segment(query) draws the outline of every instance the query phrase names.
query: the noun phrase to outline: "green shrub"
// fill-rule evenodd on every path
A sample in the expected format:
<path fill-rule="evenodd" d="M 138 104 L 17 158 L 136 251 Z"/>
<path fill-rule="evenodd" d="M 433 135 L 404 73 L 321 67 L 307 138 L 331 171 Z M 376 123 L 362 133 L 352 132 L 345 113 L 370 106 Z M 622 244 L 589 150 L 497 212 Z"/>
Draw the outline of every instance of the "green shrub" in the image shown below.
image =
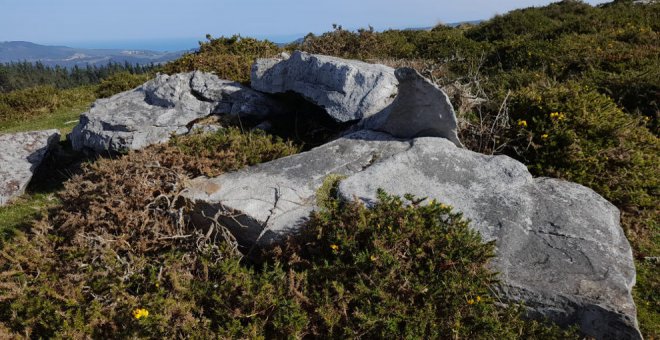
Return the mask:
<path fill-rule="evenodd" d="M 223 303 L 238 296 L 244 289 L 250 298 L 274 299 L 283 296 L 269 288 L 285 290 L 287 285 L 277 283 L 276 270 L 266 276 L 239 264 L 240 259 L 227 242 L 212 243 L 203 231 L 192 228 L 180 219 L 189 206 L 179 196 L 189 175 L 203 173 L 210 163 L 215 173 L 231 170 L 259 161 L 265 161 L 297 151 L 291 145 L 260 133 L 240 134 L 234 129 L 213 134 L 179 138 L 170 145 L 160 145 L 116 159 L 102 159 L 84 165 L 81 174 L 73 177 L 57 195 L 59 203 L 46 217 L 38 221 L 25 233 L 18 232 L 1 253 L 0 321 L 7 331 L 39 338 L 60 337 L 68 338 L 145 336 L 172 337 L 182 333 L 204 338 L 214 329 L 220 329 L 217 334 L 231 334 L 236 318 L 234 314 L 243 309 L 264 307 L 247 298 L 228 309 L 218 309 L 215 313 L 224 313 L 224 319 L 214 316 L 215 327 L 205 313 L 213 313 L 213 307 L 195 303 L 221 293 Z M 138 308 L 143 308 L 151 312 L 147 318 L 135 319 L 131 313 Z M 226 276 L 231 279 L 224 292 L 214 288 Z M 192 158 L 196 162 L 182 163 Z M 252 286 L 243 285 L 241 279 Z"/>
<path fill-rule="evenodd" d="M 211 177 L 216 176 L 221 172 L 230 171 L 280 158 L 300 152 L 300 148 L 289 141 L 285 142 L 280 138 L 269 135 L 261 130 L 255 130 L 248 132 L 243 132 L 238 128 L 232 127 L 210 134 L 199 133 L 183 137 L 176 136 L 171 139 L 168 146 L 155 146 L 154 150 L 166 159 L 165 163 L 168 167 L 179 166 L 186 170 L 187 174 L 193 177 L 203 175 Z"/>
<path fill-rule="evenodd" d="M 208 34 L 206 42 L 200 42 L 200 47 L 198 52 L 187 54 L 175 61 L 168 63 L 163 67 L 163 71 L 168 74 L 198 70 L 208 72 L 212 72 L 222 79 L 227 79 L 247 83 L 249 82 L 251 69 L 252 64 L 256 58 L 273 57 L 281 51 L 274 43 L 267 41 L 262 41 L 251 38 L 246 38 L 236 35 L 229 38 L 223 37 L 214 39 Z"/>
<path fill-rule="evenodd" d="M 31 119 L 43 115 L 51 113 L 58 109 L 66 107 L 78 106 L 90 103 L 94 100 L 94 96 L 93 87 L 88 86 L 62 90 L 58 89 L 53 86 L 40 86 L 36 87 L 13 91 L 8 93 L 0 93 L 0 124 L 9 123 Z"/>
<path fill-rule="evenodd" d="M 652 175 L 658 171 L 660 140 L 644 127 L 642 119 L 631 116 L 621 111 L 611 99 L 588 87 L 573 83 L 549 86 L 530 86 L 515 92 L 512 104 L 514 125 L 525 120 L 525 127 L 516 127 L 516 132 L 525 137 L 513 146 L 535 174 L 563 178 L 589 186 L 620 206 L 656 207 L 657 202 L 653 191 L 659 185 L 657 176 Z"/>
<path fill-rule="evenodd" d="M 318 37 L 312 34 L 307 35 L 302 43 L 299 47 L 307 52 L 328 55 L 337 56 L 346 58 L 363 59 L 376 57 L 380 55 L 387 54 L 380 33 L 375 32 L 373 28 L 364 29 L 360 29 L 355 32 L 344 30 L 340 25 L 333 25 L 333 31 L 325 33 Z"/>
<path fill-rule="evenodd" d="M 152 74 L 132 74 L 128 72 L 121 72 L 112 75 L 101 82 L 96 89 L 95 93 L 98 98 L 106 98 L 118 93 L 130 90 L 142 84 L 152 78 Z"/>
<path fill-rule="evenodd" d="M 484 267 L 493 254 L 493 243 L 483 243 L 478 233 L 469 228 L 468 222 L 446 205 L 433 201 L 426 204 L 411 196 L 403 198 L 388 195 L 381 191 L 378 195 L 378 201 L 370 210 L 358 203 L 325 202 L 326 209 L 314 214 L 308 228 L 300 237 L 286 247 L 275 251 L 282 264 L 288 264 L 294 272 L 292 285 L 296 295 L 307 309 L 313 336 L 337 338 L 483 338 L 500 337 L 509 339 L 533 337 L 550 338 L 570 338 L 572 333 L 531 321 L 522 321 L 519 309 L 498 307 L 490 289 L 496 281 L 495 275 Z M 327 179 L 327 186 L 337 182 L 337 176 Z"/>
<path fill-rule="evenodd" d="M 274 141 L 268 136 L 221 132 L 217 135 L 181 137 L 168 146 L 153 147 L 115 159 L 103 159 L 84 165 L 82 173 L 73 177 L 58 194 L 59 205 L 25 232 L 20 232 L 0 251 L 0 331 L 4 337 L 26 336 L 32 338 L 178 337 L 182 334 L 192 338 L 237 338 L 417 336 L 450 338 L 523 337 L 564 338 L 575 334 L 533 321 L 523 321 L 519 307 L 500 308 L 490 294 L 489 285 L 495 284 L 495 275 L 484 267 L 493 252 L 493 244 L 481 242 L 479 235 L 468 228 L 468 222 L 445 205 L 435 202 L 423 206 L 411 196 L 412 205 L 404 204 L 404 200 L 380 193 L 380 201 L 371 210 L 357 203 L 343 204 L 336 200 L 333 188 L 337 180 L 328 181 L 324 210 L 314 214 L 302 237 L 289 240 L 284 247 L 263 252 L 263 262 L 255 263 L 237 253 L 233 239 L 192 227 L 184 218 L 191 204 L 179 196 L 186 183 L 187 173 L 204 171 L 200 168 L 191 172 L 161 148 L 175 149 L 182 154 L 205 158 L 224 155 L 223 161 L 212 166 L 218 172 L 284 155 L 268 145 Z M 291 149 L 279 141 L 283 150 Z"/>
<path fill-rule="evenodd" d="M 439 26 L 430 31 L 347 31 L 338 26 L 332 32 L 310 37 L 286 48 L 414 67 L 426 75 L 433 75 L 440 85 L 458 83 L 469 91 L 458 94 L 483 98 L 480 104 L 465 106 L 461 133 L 465 146 L 487 153 L 506 153 L 526 163 L 535 175 L 564 178 L 589 186 L 616 204 L 622 212 L 622 224 L 633 246 L 639 272 L 635 294 L 642 331 L 647 338 L 658 337 L 660 309 L 657 300 L 657 264 L 643 259 L 657 257 L 659 249 L 657 214 L 658 200 L 658 104 L 659 4 L 641 5 L 622 0 L 595 7 L 576 1 L 564 1 L 544 7 L 514 11 L 478 25 L 455 28 Z M 5 299 L 2 330 L 49 335 L 111 334 L 171 336 L 171 332 L 211 336 L 242 337 L 317 334 L 324 331 L 348 337 L 363 319 L 372 321 L 373 334 L 390 332 L 398 321 L 397 335 L 410 334 L 405 322 L 433 323 L 432 318 L 403 307 L 391 316 L 381 315 L 371 291 L 365 291 L 361 281 L 346 281 L 335 267 L 378 278 L 356 247 L 365 247 L 369 252 L 394 250 L 383 239 L 398 239 L 396 235 L 363 232 L 364 220 L 351 221 L 347 216 L 378 222 L 380 218 L 357 206 L 344 206 L 332 199 L 333 187 L 329 184 L 318 198 L 326 210 L 313 218 L 317 238 L 311 238 L 314 255 L 290 248 L 260 267 L 234 259 L 224 249 L 206 248 L 191 251 L 176 242 L 157 249 L 158 261 L 150 254 L 133 255 L 147 279 L 123 278 L 126 265 L 113 254 L 100 256 L 107 267 L 94 267 L 107 275 L 88 292 L 79 280 L 67 294 L 55 283 L 80 273 L 58 259 L 52 241 L 63 242 L 56 229 L 41 228 L 7 252 L 15 257 L 2 265 L 10 274 L 18 266 L 22 270 L 1 280 L 33 283 L 34 291 L 16 290 L 25 297 Z M 157 164 L 181 174 L 210 176 L 295 152 L 292 145 L 231 132 L 213 137 L 174 138 L 170 145 L 153 147 Z M 224 78 L 247 82 L 254 57 L 272 57 L 281 50 L 270 42 L 234 36 L 200 43 L 200 52 L 187 55 L 165 66 L 166 72 L 211 71 Z M 95 94 L 85 87 L 65 95 L 48 88 L 37 88 L 0 96 L 0 123 L 38 116 L 69 100 L 81 101 Z M 451 315 L 474 322 L 456 328 L 461 336 L 477 329 L 493 329 L 493 333 L 512 338 L 511 329 L 497 324 L 515 312 L 499 310 L 489 320 L 477 312 L 461 310 Z M 148 306 L 151 316 L 136 323 L 129 312 L 138 305 Z M 382 197 L 396 216 L 419 216 L 392 203 L 394 198 Z M 54 266 L 69 268 L 70 273 L 34 276 L 34 272 L 54 273 Z M 131 212 L 145 202 L 127 208 L 121 198 L 108 203 Z M 346 229 L 384 242 L 372 246 Z M 339 277 L 334 285 L 319 286 L 329 272 Z M 90 249 L 73 247 L 68 257 L 82 256 Z M 76 227 L 87 222 L 80 214 L 70 223 Z M 219 282 L 228 284 L 218 293 L 209 287 Z M 163 216 L 141 215 L 143 224 Z M 28 263 L 42 254 L 49 254 L 37 265 Z M 117 179 L 113 187 L 133 191 Z M 406 267 L 406 262 L 395 258 L 389 264 Z M 387 305 L 398 307 L 397 291 Z M 358 311 L 354 319 L 342 314 L 345 310 Z M 109 208 L 101 204 L 90 210 L 95 213 Z M 84 182 L 104 181 L 108 173 Z M 159 197 L 165 189 L 142 194 Z M 127 169 L 110 167 L 117 173 L 132 173 Z M 339 252 L 329 251 L 327 245 L 336 244 Z M 97 192 L 92 197 L 97 200 L 108 196 Z M 229 302 L 237 312 L 225 313 Z M 295 258 L 303 258 L 302 264 L 292 264 Z M 241 279 L 223 281 L 224 275 Z M 160 268 L 173 268 L 160 276 Z M 154 183 L 154 177 L 146 177 L 146 183 Z M 360 302 L 372 301 L 371 307 Z"/>

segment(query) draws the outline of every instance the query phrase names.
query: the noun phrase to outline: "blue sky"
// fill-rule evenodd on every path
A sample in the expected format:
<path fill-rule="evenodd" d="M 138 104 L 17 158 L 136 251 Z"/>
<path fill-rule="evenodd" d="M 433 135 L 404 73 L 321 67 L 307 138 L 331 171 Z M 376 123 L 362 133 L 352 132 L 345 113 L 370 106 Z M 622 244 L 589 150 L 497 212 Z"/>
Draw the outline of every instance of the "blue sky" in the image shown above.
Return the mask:
<path fill-rule="evenodd" d="M 553 1 L 533 0 L 335 0 L 329 1 L 291 0 L 76 0 L 0 0 L 0 41 L 22 40 L 45 44 L 64 44 L 75 47 L 120 47 L 127 48 L 142 47 L 163 49 L 168 43 L 172 47 L 184 46 L 195 47 L 197 40 L 203 40 L 206 33 L 218 36 L 239 33 L 245 36 L 267 37 L 275 41 L 287 41 L 310 32 L 318 33 L 328 31 L 333 23 L 341 24 L 346 28 L 356 28 L 371 25 L 377 29 L 417 27 L 431 26 L 441 22 L 448 23 L 488 18 L 515 8 L 544 5 Z M 589 0 L 590 5 L 609 1 Z"/>

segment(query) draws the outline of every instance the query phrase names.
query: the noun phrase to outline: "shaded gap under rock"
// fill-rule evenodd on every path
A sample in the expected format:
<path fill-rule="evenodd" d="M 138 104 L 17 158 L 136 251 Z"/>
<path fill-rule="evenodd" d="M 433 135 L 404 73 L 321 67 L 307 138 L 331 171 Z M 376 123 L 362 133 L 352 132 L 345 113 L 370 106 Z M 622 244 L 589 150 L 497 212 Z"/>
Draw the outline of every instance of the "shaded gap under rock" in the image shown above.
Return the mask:
<path fill-rule="evenodd" d="M 358 120 L 342 123 L 337 121 L 330 116 L 324 108 L 309 101 L 299 94 L 291 92 L 272 95 L 274 99 L 282 104 L 285 108 L 284 113 L 273 118 L 269 121 L 270 125 L 269 132 L 284 139 L 292 141 L 303 146 L 303 151 L 319 146 L 338 138 L 347 130 L 356 124 Z"/>

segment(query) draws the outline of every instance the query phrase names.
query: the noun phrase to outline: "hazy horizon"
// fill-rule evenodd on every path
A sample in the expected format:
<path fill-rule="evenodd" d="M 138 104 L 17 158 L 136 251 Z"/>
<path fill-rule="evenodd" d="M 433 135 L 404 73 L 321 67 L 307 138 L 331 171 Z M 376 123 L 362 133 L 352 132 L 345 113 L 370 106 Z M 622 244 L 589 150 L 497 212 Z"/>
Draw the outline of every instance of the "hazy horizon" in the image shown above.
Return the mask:
<path fill-rule="evenodd" d="M 146 0 L 138 2 L 123 0 L 92 5 L 82 0 L 63 0 L 56 2 L 45 0 L 9 0 L 0 13 L 0 41 L 27 41 L 44 45 L 61 45 L 78 48 L 100 48 L 139 49 L 163 51 L 185 50 L 197 47 L 197 41 L 204 40 L 207 33 L 216 37 L 236 34 L 270 40 L 279 43 L 290 42 L 311 32 L 317 34 L 330 30 L 334 22 L 348 29 L 371 26 L 378 30 L 434 26 L 439 23 L 451 23 L 487 19 L 517 8 L 546 5 L 555 1 L 539 0 L 506 0 L 495 2 L 488 0 L 455 1 L 437 0 L 409 0 L 405 3 L 392 0 L 335 0 L 331 2 L 313 2 L 298 3 L 294 0 L 283 0 L 267 2 L 263 0 L 222 1 L 202 0 L 191 0 L 184 2 L 173 0 Z M 608 2 L 601 0 L 585 1 L 593 5 Z"/>

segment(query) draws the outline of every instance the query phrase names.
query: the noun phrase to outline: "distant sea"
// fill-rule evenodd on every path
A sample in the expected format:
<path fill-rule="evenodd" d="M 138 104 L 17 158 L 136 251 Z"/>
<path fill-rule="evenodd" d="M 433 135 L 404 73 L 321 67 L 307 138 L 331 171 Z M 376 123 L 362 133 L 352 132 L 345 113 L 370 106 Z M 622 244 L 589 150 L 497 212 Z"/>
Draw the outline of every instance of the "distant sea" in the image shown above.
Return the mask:
<path fill-rule="evenodd" d="M 205 36 L 184 38 L 158 39 L 123 40 L 105 41 L 71 41 L 49 42 L 45 45 L 56 45 L 76 48 L 95 49 L 118 49 L 141 50 L 164 51 L 178 51 L 194 49 L 199 46 L 198 41 L 206 41 Z M 267 39 L 276 43 L 288 43 L 305 36 L 305 32 L 300 34 L 280 35 L 252 35 L 251 37 L 262 39 Z"/>

